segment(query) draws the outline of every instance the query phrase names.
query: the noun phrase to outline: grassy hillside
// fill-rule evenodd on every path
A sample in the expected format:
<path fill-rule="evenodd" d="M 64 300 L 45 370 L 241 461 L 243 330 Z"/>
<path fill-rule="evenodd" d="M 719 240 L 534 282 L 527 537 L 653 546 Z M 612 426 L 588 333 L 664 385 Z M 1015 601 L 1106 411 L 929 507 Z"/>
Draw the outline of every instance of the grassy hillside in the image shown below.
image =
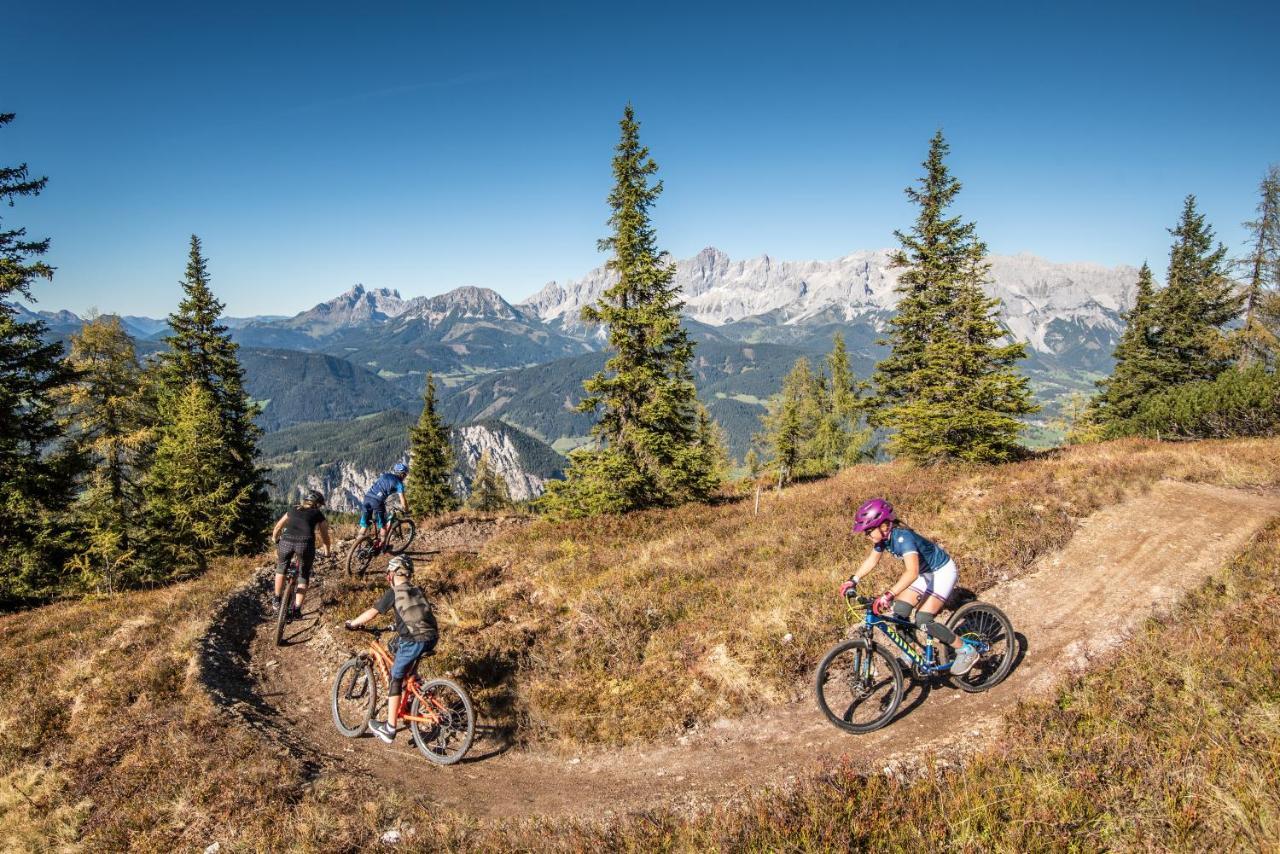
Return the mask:
<path fill-rule="evenodd" d="M 692 819 L 671 811 L 594 825 L 547 821 L 483 827 L 358 776 L 327 772 L 287 747 L 288 733 L 250 730 L 218 710 L 201 680 L 199 645 L 217 601 L 248 576 L 250 562 L 224 562 L 200 579 L 165 589 L 54 605 L 0 619 L 0 849 L 198 850 L 216 839 L 224 850 L 367 850 L 387 826 L 409 823 L 432 849 L 691 850 L 814 850 L 872 845 L 895 850 L 941 840 L 962 849 L 1266 847 L 1280 828 L 1275 700 L 1280 694 L 1280 655 L 1265 628 L 1280 617 L 1280 528 L 1274 527 L 1170 621 L 1155 624 L 1105 669 L 1067 686 L 1052 700 L 1020 708 L 997 748 L 967 766 L 911 782 L 840 771 Z M 1280 440 L 1173 445 L 1131 441 L 1081 449 L 994 469 L 861 467 L 833 480 L 796 487 L 752 516 L 747 502 L 559 526 L 540 523 L 492 542 L 477 559 L 455 558 L 439 566 L 434 580 L 443 634 L 441 667 L 483 663 L 491 675 L 516 667 L 510 690 L 528 738 L 624 743 L 798 695 L 837 618 L 830 592 L 849 567 L 848 512 L 867 493 L 885 492 L 957 555 L 977 590 L 1020 571 L 1070 537 L 1074 521 L 1164 476 L 1247 487 L 1280 482 Z M 1250 618 L 1221 620 L 1246 598 Z"/>

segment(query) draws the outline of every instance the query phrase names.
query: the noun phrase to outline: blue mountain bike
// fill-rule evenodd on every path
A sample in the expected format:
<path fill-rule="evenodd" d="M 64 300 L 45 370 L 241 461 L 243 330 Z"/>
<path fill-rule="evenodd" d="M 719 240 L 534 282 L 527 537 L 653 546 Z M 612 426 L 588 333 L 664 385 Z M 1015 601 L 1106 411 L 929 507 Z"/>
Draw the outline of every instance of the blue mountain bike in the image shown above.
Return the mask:
<path fill-rule="evenodd" d="M 870 599 L 858 595 L 857 604 L 846 598 L 852 623 L 861 617 L 852 637 L 829 650 L 820 663 L 814 680 L 818 704 L 831 723 L 851 733 L 869 733 L 891 722 L 904 696 L 904 667 L 915 678 L 926 682 L 943 676 L 966 692 L 980 692 L 992 688 L 1007 676 L 1018 650 L 1012 623 L 997 607 L 974 600 L 955 611 L 945 624 L 959 637 L 976 648 L 981 657 L 965 675 L 950 675 L 952 648 L 929 639 L 922 645 L 916 637 L 915 625 L 892 614 L 874 614 Z"/>

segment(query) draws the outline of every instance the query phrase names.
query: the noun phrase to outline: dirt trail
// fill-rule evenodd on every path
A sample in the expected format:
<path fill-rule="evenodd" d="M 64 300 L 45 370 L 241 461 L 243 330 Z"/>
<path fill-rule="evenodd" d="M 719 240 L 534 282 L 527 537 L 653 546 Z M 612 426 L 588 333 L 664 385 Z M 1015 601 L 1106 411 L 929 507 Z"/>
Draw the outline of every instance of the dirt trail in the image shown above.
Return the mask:
<path fill-rule="evenodd" d="M 214 630 L 232 634 L 206 643 L 211 654 L 234 655 L 217 666 L 225 703 L 252 725 L 287 737 L 290 748 L 303 755 L 311 776 L 367 772 L 389 780 L 412 780 L 415 793 L 454 810 L 480 817 L 527 815 L 603 816 L 662 805 L 696 808 L 771 786 L 782 786 L 812 771 L 839 761 L 874 770 L 899 766 L 896 750 L 905 745 L 904 761 L 934 745 L 945 753 L 975 749 L 1000 726 L 1001 713 L 1026 695 L 1049 689 L 1066 674 L 1104 653 L 1145 617 L 1176 600 L 1239 551 L 1257 530 L 1280 512 L 1280 495 L 1162 481 L 1145 494 L 1087 518 L 1065 549 L 1040 561 L 1030 574 L 987 591 L 982 598 L 1003 608 L 1024 640 L 1021 660 L 1004 683 L 986 694 L 969 695 L 947 687 L 909 692 L 897 720 L 883 731 L 855 737 L 828 725 L 811 698 L 740 720 L 720 722 L 661 747 L 589 751 L 567 757 L 527 750 L 507 750 L 489 735 L 478 738 L 467 761 L 451 768 L 432 767 L 416 751 L 405 733 L 389 748 L 371 737 L 349 740 L 339 737 L 329 718 L 328 694 L 335 663 L 354 645 L 347 636 L 336 640 L 314 615 L 296 625 L 293 645 L 276 649 L 266 623 L 219 619 Z M 426 549 L 473 545 L 448 528 L 427 536 Z M 482 528 L 470 532 L 476 540 L 490 533 Z"/>

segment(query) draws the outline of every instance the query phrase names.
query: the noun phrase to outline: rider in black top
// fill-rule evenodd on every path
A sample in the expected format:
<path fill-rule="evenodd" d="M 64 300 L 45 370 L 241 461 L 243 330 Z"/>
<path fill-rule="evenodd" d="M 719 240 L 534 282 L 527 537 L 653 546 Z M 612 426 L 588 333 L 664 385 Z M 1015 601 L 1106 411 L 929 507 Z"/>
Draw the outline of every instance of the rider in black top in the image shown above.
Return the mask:
<path fill-rule="evenodd" d="M 325 498 L 315 490 L 308 492 L 302 503 L 288 510 L 277 522 L 273 531 L 272 538 L 277 545 L 277 572 L 275 578 L 273 605 L 278 610 L 284 584 L 284 574 L 292 557 L 297 556 L 299 567 L 299 577 L 295 601 L 291 608 L 291 616 L 299 617 L 315 555 L 315 536 L 318 532 L 325 546 L 327 557 L 333 553 L 329 527 L 321 509 Z"/>

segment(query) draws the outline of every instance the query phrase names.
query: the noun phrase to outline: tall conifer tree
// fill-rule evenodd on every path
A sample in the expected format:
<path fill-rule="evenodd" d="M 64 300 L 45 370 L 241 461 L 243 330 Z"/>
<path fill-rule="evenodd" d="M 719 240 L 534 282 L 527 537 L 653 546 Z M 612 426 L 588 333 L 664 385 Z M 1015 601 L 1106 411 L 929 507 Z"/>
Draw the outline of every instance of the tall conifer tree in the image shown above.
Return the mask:
<path fill-rule="evenodd" d="M 597 303 L 582 310 L 584 321 L 606 325 L 612 354 L 604 370 L 583 383 L 588 395 L 580 402 L 580 410 L 599 414 L 593 433 L 598 447 L 573 453 L 564 481 L 552 483 L 542 506 L 554 515 L 579 516 L 657 506 L 670 506 L 707 497 L 715 466 L 714 451 L 699 440 L 696 396 L 690 366 L 694 347 L 681 323 L 674 265 L 658 248 L 649 212 L 662 190 L 662 181 L 650 182 L 658 167 L 639 140 L 639 127 L 629 104 L 620 123 L 621 136 L 613 161 L 614 187 L 609 197 L 613 234 L 599 243 L 600 250 L 613 252 L 607 267 L 618 279 Z"/>
<path fill-rule="evenodd" d="M 878 422 L 894 431 L 888 442 L 891 452 L 923 463 L 950 460 L 993 462 L 1008 459 L 1018 452 L 1019 417 L 1035 411 L 1025 377 L 1016 370 L 1016 363 L 1025 356 L 1025 345 L 1011 341 L 997 319 L 997 301 L 987 298 L 982 288 L 989 274 L 985 246 L 976 236 L 976 226 L 945 214 L 961 188 L 944 163 L 949 148 L 940 131 L 932 139 L 919 189 L 907 188 L 907 196 L 921 208 L 911 232 L 894 232 L 903 247 L 893 256 L 894 265 L 904 269 L 897 288 L 900 298 L 888 341 L 893 351 L 876 366 Z"/>
<path fill-rule="evenodd" d="M 1280 298 L 1280 166 L 1272 165 L 1261 183 L 1257 219 L 1243 223 L 1250 235 L 1249 254 L 1237 262 L 1244 273 L 1244 321 L 1238 333 L 1239 365 L 1245 367 L 1259 361 L 1273 365 L 1280 356 L 1280 328 L 1272 318 Z"/>
<path fill-rule="evenodd" d="M 231 339 L 227 326 L 218 322 L 224 306 L 211 292 L 207 264 L 199 239 L 192 234 L 186 274 L 181 283 L 184 295 L 177 311 L 169 316 L 170 333 L 165 339 L 169 349 L 159 355 L 161 432 L 175 421 L 175 407 L 187 396 L 192 383 L 207 392 L 218 415 L 220 443 L 219 466 L 231 492 L 239 498 L 238 511 L 225 539 L 216 544 L 216 552 L 247 553 L 262 547 L 270 520 L 264 472 L 257 464 L 257 441 L 262 432 L 252 421 L 257 413 L 244 388 L 242 368 L 238 359 L 238 347 Z"/>
<path fill-rule="evenodd" d="M 66 387 L 64 401 L 73 430 L 72 439 L 85 455 L 91 467 L 73 506 L 82 548 L 75 560 L 88 587 L 112 590 L 132 580 L 134 567 L 139 559 L 139 533 L 144 530 L 142 482 L 157 418 L 132 341 L 116 316 L 92 317 L 72 338 L 69 362 L 77 373 L 76 381 Z"/>
<path fill-rule="evenodd" d="M 1113 426 L 1133 416 L 1146 396 L 1162 387 L 1159 371 L 1156 364 L 1155 293 L 1150 267 L 1144 262 L 1139 272 L 1134 304 L 1124 315 L 1125 327 L 1114 352 L 1115 366 L 1110 377 L 1098 382 L 1099 393 L 1092 401 L 1084 417 L 1103 429 L 1104 434 Z"/>
<path fill-rule="evenodd" d="M 1180 385 L 1192 381 L 1213 379 L 1231 363 L 1231 354 L 1224 327 L 1239 316 L 1242 298 L 1227 274 L 1227 249 L 1220 243 L 1214 246 L 1214 233 L 1197 209 L 1195 195 L 1187 195 L 1178 225 L 1169 231 L 1174 236 L 1166 285 L 1156 297 L 1152 322 L 1155 329 L 1155 369 L 1164 386 Z"/>
<path fill-rule="evenodd" d="M 456 508 L 459 503 L 452 489 L 451 482 L 454 461 L 449 441 L 449 428 L 438 413 L 434 377 L 428 374 L 424 392 L 424 404 L 418 423 L 410 432 L 410 470 L 406 486 L 406 502 L 410 512 L 417 514 L 436 515 Z"/>
<path fill-rule="evenodd" d="M 29 240 L 25 228 L 7 228 L 0 224 L 0 513 L 5 521 L 0 526 L 0 600 L 43 593 L 56 581 L 56 515 L 69 499 L 76 467 L 74 455 L 58 453 L 55 447 L 64 431 L 55 411 L 56 392 L 71 379 L 71 371 L 61 360 L 63 346 L 43 340 L 47 330 L 43 322 L 21 322 L 12 298 L 34 299 L 31 288 L 38 279 L 52 280 L 53 268 L 40 259 L 49 249 L 49 240 Z M 48 179 L 30 177 L 26 163 L 15 166 L 0 166 L 0 204 L 12 206 L 16 198 L 38 196 Z M 0 113 L 0 130 L 14 119 L 14 113 Z"/>

